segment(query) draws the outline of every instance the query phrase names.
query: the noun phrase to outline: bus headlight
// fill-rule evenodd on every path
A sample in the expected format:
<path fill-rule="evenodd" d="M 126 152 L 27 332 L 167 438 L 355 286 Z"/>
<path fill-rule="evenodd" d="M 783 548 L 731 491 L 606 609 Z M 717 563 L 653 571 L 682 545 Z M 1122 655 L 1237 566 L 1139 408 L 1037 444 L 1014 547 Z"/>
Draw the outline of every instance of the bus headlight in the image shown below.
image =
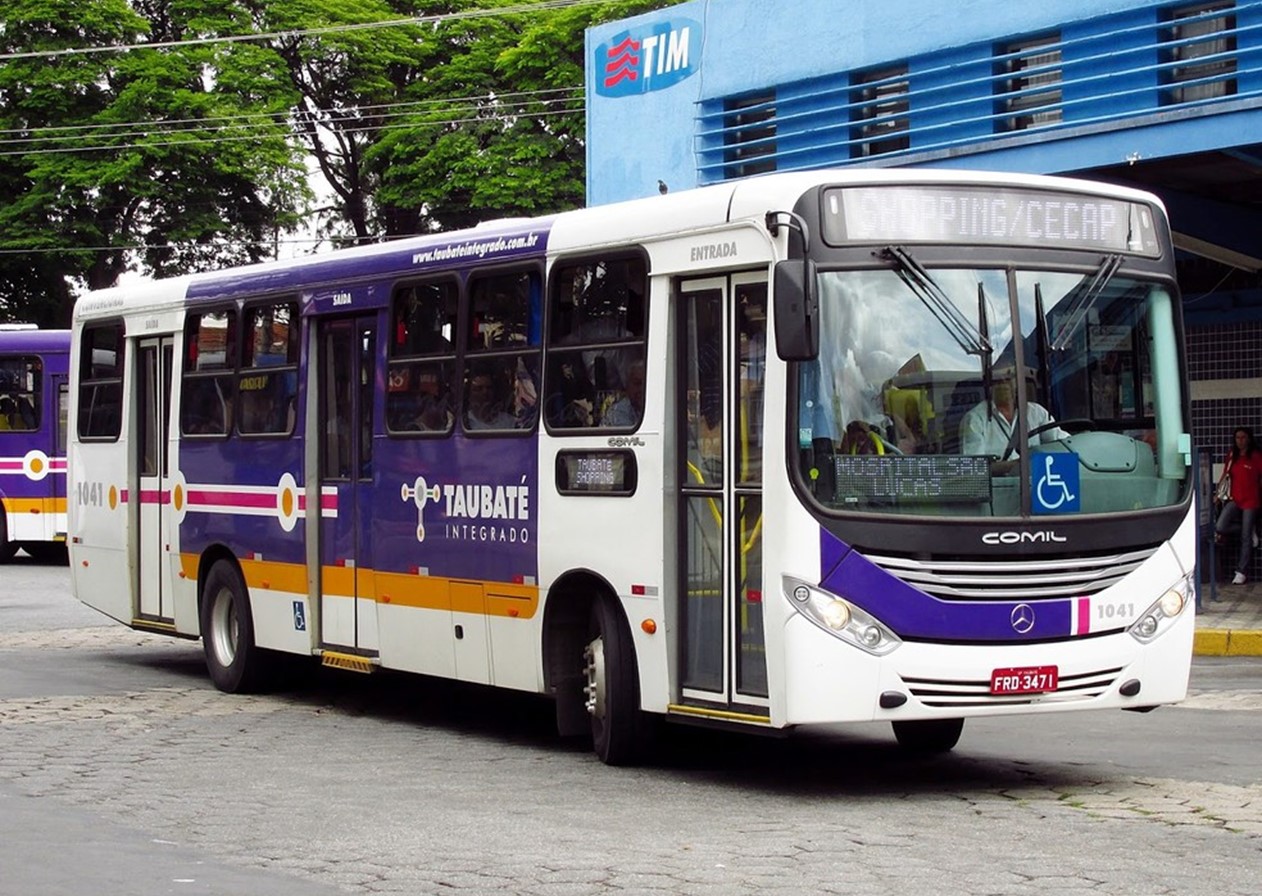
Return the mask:
<path fill-rule="evenodd" d="M 800 613 L 820 628 L 864 651 L 878 656 L 890 653 L 902 643 L 896 634 L 873 616 L 845 599 L 798 579 L 786 576 L 783 580 L 783 590 L 791 605 Z"/>
<path fill-rule="evenodd" d="M 1168 629 L 1185 610 L 1189 603 L 1195 584 L 1192 576 L 1186 576 L 1162 595 L 1160 599 L 1147 609 L 1129 629 L 1132 636 L 1142 643 L 1149 643 Z"/>

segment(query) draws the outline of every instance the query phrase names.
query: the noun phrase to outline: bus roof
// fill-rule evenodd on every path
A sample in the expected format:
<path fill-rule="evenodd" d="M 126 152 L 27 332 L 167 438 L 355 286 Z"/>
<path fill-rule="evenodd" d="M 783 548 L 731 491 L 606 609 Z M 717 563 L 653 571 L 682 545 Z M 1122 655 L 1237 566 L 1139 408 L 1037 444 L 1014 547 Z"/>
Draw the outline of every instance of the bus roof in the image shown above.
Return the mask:
<path fill-rule="evenodd" d="M 70 331 L 63 329 L 7 329 L 0 329 L 0 351 L 7 352 L 33 351 L 42 352 L 68 352 L 70 345 Z"/>
<path fill-rule="evenodd" d="M 76 303 L 75 318 L 101 316 L 161 307 L 186 299 L 212 300 L 300 291 L 306 287 L 380 278 L 415 276 L 574 251 L 602 245 L 662 239 L 740 219 L 759 219 L 769 210 L 789 210 L 804 191 L 817 186 L 942 183 L 992 185 L 1075 191 L 1161 205 L 1155 196 L 1140 191 L 1083 180 L 1023 174 L 933 169 L 848 168 L 764 174 L 740 180 L 533 219 L 491 221 L 472 228 L 179 277 L 163 281 L 147 281 L 88 293 Z"/>

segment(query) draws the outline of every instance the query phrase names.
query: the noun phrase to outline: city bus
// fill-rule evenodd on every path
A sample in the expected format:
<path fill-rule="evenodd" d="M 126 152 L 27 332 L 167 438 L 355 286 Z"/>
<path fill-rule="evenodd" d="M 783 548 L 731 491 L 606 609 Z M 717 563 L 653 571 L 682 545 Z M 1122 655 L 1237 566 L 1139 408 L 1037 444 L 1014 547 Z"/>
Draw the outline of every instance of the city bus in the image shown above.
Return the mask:
<path fill-rule="evenodd" d="M 73 321 L 70 545 L 74 590 L 81 600 L 132 628 L 201 640 L 213 684 L 229 693 L 267 687 L 276 658 L 292 653 L 346 671 L 396 670 L 551 696 L 561 736 L 587 736 L 607 764 L 638 762 L 665 720 L 767 733 L 830 723 L 889 722 L 900 746 L 922 753 L 952 750 L 967 718 L 1099 709 L 1147 710 L 1185 697 L 1191 658 L 1195 548 L 1189 420 L 1180 307 L 1167 216 L 1153 195 L 1084 181 L 982 173 L 825 170 L 774 174 L 629 202 L 88 293 L 77 302 Z M 976 443 L 974 433 L 1001 433 L 1000 444 Z"/>
<path fill-rule="evenodd" d="M 0 506 L 0 563 L 8 563 L 21 548 L 34 559 L 48 563 L 66 560 L 66 427 L 68 400 L 69 330 L 41 330 L 31 324 L 0 324 Z"/>

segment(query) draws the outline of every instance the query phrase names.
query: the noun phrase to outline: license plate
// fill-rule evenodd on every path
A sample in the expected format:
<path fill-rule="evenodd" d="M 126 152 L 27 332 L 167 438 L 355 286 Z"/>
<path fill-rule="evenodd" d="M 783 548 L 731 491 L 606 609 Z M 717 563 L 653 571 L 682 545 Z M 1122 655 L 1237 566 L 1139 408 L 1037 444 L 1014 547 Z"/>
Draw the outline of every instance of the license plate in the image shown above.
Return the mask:
<path fill-rule="evenodd" d="M 1058 686 L 1058 666 L 1038 666 L 995 669 L 992 673 L 990 684 L 990 694 L 999 695 L 1045 693 L 1055 691 Z"/>

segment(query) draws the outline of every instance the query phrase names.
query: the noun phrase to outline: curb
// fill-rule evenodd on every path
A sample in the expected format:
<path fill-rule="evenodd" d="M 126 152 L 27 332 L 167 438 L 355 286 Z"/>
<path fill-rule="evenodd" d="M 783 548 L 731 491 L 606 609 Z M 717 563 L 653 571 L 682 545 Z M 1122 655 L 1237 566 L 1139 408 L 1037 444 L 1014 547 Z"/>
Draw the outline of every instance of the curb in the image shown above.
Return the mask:
<path fill-rule="evenodd" d="M 1262 656 L 1262 631 L 1241 631 L 1210 629 L 1202 629 L 1195 632 L 1193 654 L 1200 656 Z"/>

